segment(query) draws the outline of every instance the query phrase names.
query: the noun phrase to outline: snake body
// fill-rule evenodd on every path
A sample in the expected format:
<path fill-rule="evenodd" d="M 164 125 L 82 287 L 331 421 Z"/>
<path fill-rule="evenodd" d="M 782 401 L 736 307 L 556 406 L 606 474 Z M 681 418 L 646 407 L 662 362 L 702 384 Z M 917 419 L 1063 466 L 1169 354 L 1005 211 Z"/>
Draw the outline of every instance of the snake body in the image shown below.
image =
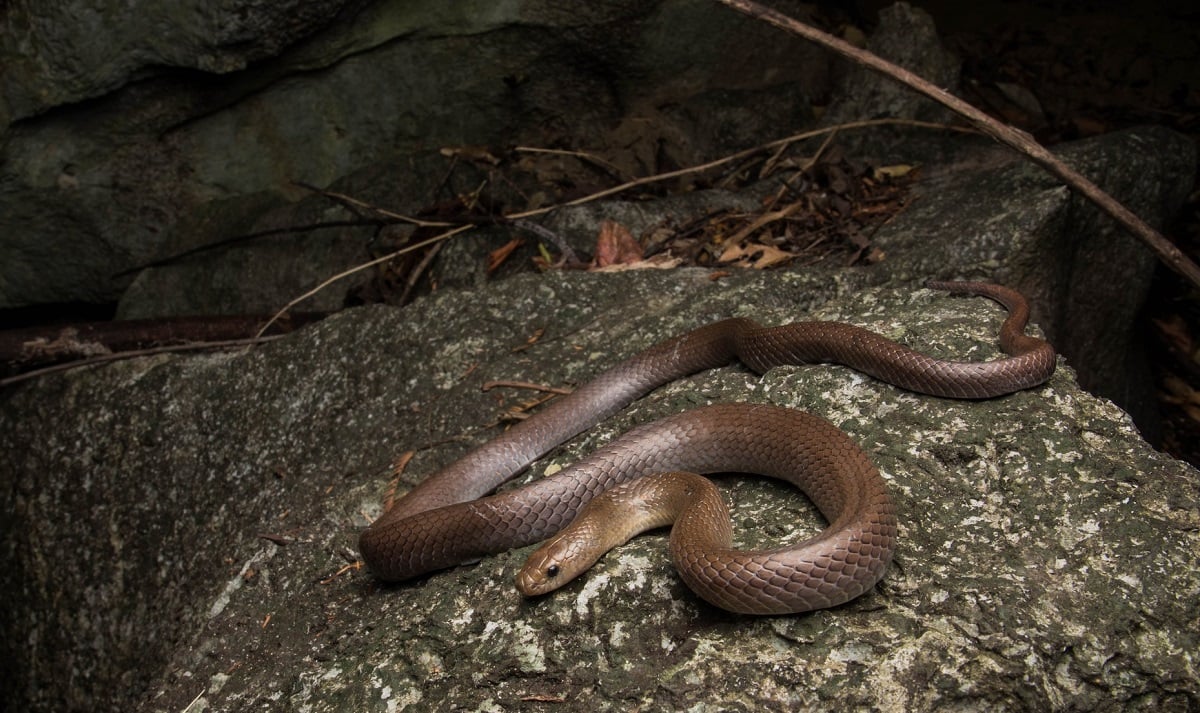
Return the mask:
<path fill-rule="evenodd" d="M 896 527 L 893 505 L 878 471 L 846 434 L 815 416 L 775 407 L 733 403 L 702 408 L 639 427 L 559 473 L 514 490 L 483 497 L 552 448 L 616 412 L 649 391 L 676 378 L 739 360 L 761 374 L 775 365 L 829 362 L 842 364 L 908 390 L 949 398 L 989 398 L 1040 385 L 1053 373 L 1057 357 L 1048 342 L 1023 334 L 1030 311 L 1023 297 L 1011 289 L 984 283 L 930 283 L 929 287 L 990 297 L 1010 310 L 1000 332 L 1001 348 L 1010 356 L 987 362 L 955 362 L 928 357 L 868 330 L 838 322 L 800 322 L 765 328 L 745 318 L 727 319 L 677 336 L 636 354 L 420 483 L 361 534 L 359 544 L 364 560 L 376 577 L 394 582 L 540 541 L 564 528 L 594 495 L 642 475 L 666 471 L 751 472 L 787 479 L 805 491 L 832 524 L 814 539 L 763 553 L 723 553 L 734 561 L 709 589 L 722 591 L 707 599 L 732 610 L 759 613 L 793 612 L 832 606 L 864 593 L 880 579 L 893 553 Z"/>

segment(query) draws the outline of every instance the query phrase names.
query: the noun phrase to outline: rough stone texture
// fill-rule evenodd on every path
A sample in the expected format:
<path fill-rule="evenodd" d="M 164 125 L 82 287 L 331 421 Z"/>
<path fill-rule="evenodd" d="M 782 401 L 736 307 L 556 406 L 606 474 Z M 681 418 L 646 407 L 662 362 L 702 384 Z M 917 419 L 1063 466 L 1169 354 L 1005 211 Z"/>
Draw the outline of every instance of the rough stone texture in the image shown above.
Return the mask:
<path fill-rule="evenodd" d="M 632 425 L 694 405 L 723 400 L 764 401 L 811 410 L 847 430 L 872 456 L 893 488 L 902 524 L 898 559 L 877 590 L 841 608 L 800 616 L 748 620 L 699 603 L 671 572 L 661 535 L 643 538 L 604 559 L 590 575 L 542 601 L 523 602 L 510 584 L 525 552 L 510 553 L 400 586 L 379 587 L 361 570 L 327 578 L 352 561 L 356 533 L 378 509 L 393 458 L 405 449 L 419 449 L 403 480 L 409 484 L 493 433 L 498 413 L 529 395 L 478 391 L 489 378 L 578 383 L 616 359 L 680 330 L 729 315 L 752 315 L 770 324 L 798 318 L 845 319 L 942 356 L 990 359 L 1002 311 L 985 300 L 954 298 L 910 287 L 865 288 L 866 273 L 741 273 L 716 281 L 703 271 L 525 275 L 478 291 L 444 292 L 402 310 L 377 307 L 349 311 L 250 353 L 144 359 L 42 379 L 9 392 L 0 408 L 0 450 L 13 455 L 0 483 L 5 512 L 0 591 L 6 601 L 24 603 L 3 625 L 5 705 L 26 710 L 148 710 L 286 710 L 509 709 L 546 703 L 557 710 L 873 708 L 885 710 L 1189 710 L 1200 705 L 1197 628 L 1200 606 L 1200 486 L 1197 472 L 1148 448 L 1119 409 L 1079 390 L 1066 366 L 1044 387 L 987 402 L 958 402 L 912 395 L 836 366 L 781 367 L 760 378 L 734 365 L 663 388 L 545 460 L 563 465 Z M 801 536 L 819 525 L 803 499 L 753 479 L 723 478 L 743 543 Z"/>
<path fill-rule="evenodd" d="M 959 86 L 960 64 L 957 58 L 942 45 L 932 18 L 927 12 L 902 1 L 880 10 L 879 27 L 869 40 L 865 49 L 939 86 L 953 92 Z M 840 61 L 839 89 L 822 121 L 828 125 L 881 117 L 944 122 L 952 120 L 954 115 L 950 110 L 888 77 L 844 59 Z"/>
<path fill-rule="evenodd" d="M 188 315 L 217 315 L 272 314 L 294 299 L 312 290 L 330 277 L 370 260 L 371 231 L 356 226 L 307 230 L 298 241 L 293 234 L 276 234 L 189 256 L 186 260 L 142 270 L 121 296 L 115 319 L 134 319 Z M 352 292 L 367 282 L 373 273 L 362 270 L 304 300 L 298 309 L 330 313 L 345 307 Z M 256 231 L 291 225 L 318 224 L 323 217 L 315 200 L 268 213 L 268 219 L 256 224 Z M 325 207 L 325 212 L 334 214 L 330 219 L 346 219 L 341 210 Z"/>
<path fill-rule="evenodd" d="M 249 62 L 272 55 L 330 21 L 346 3 L 342 1 L 263 2 L 259 0 L 217 3 L 195 0 L 168 3 L 139 0 L 100 2 L 96 0 L 42 0 L 26 2 L 10 2 L 2 17 L 5 32 L 0 33 L 0 84 L 6 89 L 0 102 L 0 118 L 3 124 L 33 116 L 54 107 L 96 97 L 161 67 L 181 67 L 222 74 L 245 68 Z"/>

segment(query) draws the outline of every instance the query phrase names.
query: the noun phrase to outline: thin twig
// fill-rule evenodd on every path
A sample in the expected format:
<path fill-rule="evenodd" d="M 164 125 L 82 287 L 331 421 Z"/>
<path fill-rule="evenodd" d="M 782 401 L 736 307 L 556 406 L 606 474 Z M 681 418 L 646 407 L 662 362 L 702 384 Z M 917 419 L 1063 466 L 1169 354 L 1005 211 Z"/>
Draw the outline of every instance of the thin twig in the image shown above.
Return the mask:
<path fill-rule="evenodd" d="M 355 220 L 318 222 L 310 224 L 262 230 L 226 238 L 184 250 L 178 253 L 134 266 L 113 274 L 112 278 L 120 278 L 150 268 L 171 264 L 184 258 L 251 240 L 278 235 L 291 234 L 342 227 L 360 227 L 377 223 L 363 219 Z"/>
<path fill-rule="evenodd" d="M 430 247 L 421 259 L 409 272 L 405 280 L 404 287 L 399 298 L 398 303 L 402 305 L 407 303 L 410 296 L 420 278 L 424 273 L 446 243 L 444 242 L 439 242 Z"/>
<path fill-rule="evenodd" d="M 474 224 L 465 224 L 430 238 L 343 271 L 328 278 L 313 288 L 288 303 L 271 317 L 258 333 L 259 337 L 273 324 L 297 304 L 317 293 L 330 284 L 350 275 L 405 254 L 450 238 L 454 235 L 476 227 Z"/>
<path fill-rule="evenodd" d="M 598 200 L 636 187 L 660 182 L 687 175 L 706 171 L 756 154 L 762 151 L 790 143 L 842 130 L 864 128 L 877 126 L 896 125 L 974 133 L 973 129 L 938 123 L 913 120 L 885 118 L 859 121 L 811 130 L 776 140 L 702 164 L 640 178 L 563 203 L 513 214 L 505 216 L 511 220 L 533 217 L 547 213 L 562 207 L 579 205 Z"/>
<path fill-rule="evenodd" d="M 490 425 L 498 425 L 507 421 L 519 421 L 524 420 L 533 415 L 531 411 L 541 405 L 555 398 L 558 395 L 554 393 L 546 393 L 534 399 L 510 408 L 505 412 L 494 422 Z"/>
<path fill-rule="evenodd" d="M 586 152 L 575 150 L 552 149 L 522 146 L 517 146 L 513 152 L 567 156 L 576 158 L 594 164 L 618 180 L 628 180 L 626 175 L 615 165 L 599 156 Z"/>
<path fill-rule="evenodd" d="M 511 224 L 516 227 L 525 230 L 553 243 L 559 250 L 566 264 L 571 265 L 581 264 L 578 256 L 562 236 L 537 223 L 527 220 L 518 218 L 511 220 Z"/>
<path fill-rule="evenodd" d="M 52 373 L 114 361 L 172 352 L 228 348 L 253 345 L 275 340 L 285 335 L 275 335 L 263 336 L 257 336 L 248 338 L 170 345 L 123 351 L 57 364 L 26 372 L 10 377 L 0 379 L 0 388 L 16 383 Z"/>
<path fill-rule="evenodd" d="M 904 84 L 958 113 L 984 132 L 1021 153 L 1090 200 L 1149 246 L 1166 265 L 1195 286 L 1200 287 L 1200 268 L 1163 236 L 1084 176 L 1073 169 L 1023 131 L 994 120 L 983 112 L 915 74 L 844 41 L 749 0 L 716 0 L 721 4 L 795 34 L 852 59 L 856 62 Z"/>
<path fill-rule="evenodd" d="M 421 227 L 453 227 L 455 223 L 440 221 L 429 221 L 398 213 L 366 202 L 343 193 L 331 191 L 301 182 L 292 182 L 297 186 L 352 207 L 370 211 L 391 219 Z"/>
<path fill-rule="evenodd" d="M 192 709 L 195 704 L 199 701 L 206 691 L 203 687 L 201 690 L 184 709 L 183 709 L 181 713 L 189 713 Z"/>
<path fill-rule="evenodd" d="M 488 391 L 494 388 L 514 388 L 532 390 L 561 395 L 566 395 L 572 393 L 573 389 L 562 387 L 554 387 L 530 382 L 520 381 L 495 380 L 486 382 L 481 387 L 481 391 Z"/>
<path fill-rule="evenodd" d="M 721 241 L 721 247 L 736 245 L 767 225 L 787 218 L 803 208 L 804 204 L 803 200 L 798 200 L 777 211 L 761 213 L 747 225 L 727 238 Z"/>

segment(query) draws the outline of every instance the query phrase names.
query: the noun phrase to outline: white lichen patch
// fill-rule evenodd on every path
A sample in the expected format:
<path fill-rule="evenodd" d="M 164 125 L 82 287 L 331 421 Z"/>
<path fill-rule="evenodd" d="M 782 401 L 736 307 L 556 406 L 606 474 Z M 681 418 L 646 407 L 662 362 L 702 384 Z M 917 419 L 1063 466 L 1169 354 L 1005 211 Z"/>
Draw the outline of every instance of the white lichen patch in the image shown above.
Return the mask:
<path fill-rule="evenodd" d="M 677 646 L 676 642 L 664 632 L 659 636 L 659 646 L 662 652 L 668 654 L 673 653 Z"/>
<path fill-rule="evenodd" d="M 401 695 L 397 696 L 397 689 L 391 684 L 384 682 L 377 669 L 369 675 L 369 684 L 378 691 L 378 699 L 383 701 L 385 710 L 390 711 L 401 710 L 404 706 L 416 704 L 421 700 L 419 687 L 410 685 L 402 686 L 400 690 Z"/>
<path fill-rule="evenodd" d="M 448 622 L 452 628 L 457 633 L 462 633 L 466 631 L 468 627 L 473 623 L 475 611 L 474 607 L 464 607 L 459 614 L 449 619 Z"/>
<path fill-rule="evenodd" d="M 583 585 L 575 599 L 574 610 L 576 617 L 582 618 L 588 615 L 593 601 L 609 588 L 612 582 L 612 578 L 607 569 L 594 568 L 584 575 L 585 580 Z M 568 610 L 563 609 L 564 616 Z"/>
<path fill-rule="evenodd" d="M 424 671 L 427 675 L 432 676 L 442 675 L 445 669 L 444 663 L 442 657 L 435 652 L 427 650 L 422 650 L 415 657 L 418 664 Z"/>
<path fill-rule="evenodd" d="M 227 674 L 219 671 L 209 678 L 209 685 L 206 693 L 213 694 L 219 693 L 224 687 L 231 677 Z"/>
<path fill-rule="evenodd" d="M 609 645 L 616 648 L 621 648 L 628 639 L 628 635 L 625 630 L 625 622 L 616 622 L 609 634 L 608 641 Z"/>
<path fill-rule="evenodd" d="M 234 594 L 245 584 L 247 575 L 252 569 L 256 569 L 263 563 L 269 561 L 280 548 L 273 544 L 268 544 L 263 547 L 244 563 L 237 574 L 229 579 L 221 592 L 209 607 L 209 617 L 214 618 L 220 615 L 230 603 Z"/>
<path fill-rule="evenodd" d="M 429 374 L 437 388 L 441 390 L 448 390 L 459 384 L 467 372 L 478 359 L 478 355 L 490 345 L 490 341 L 482 337 L 467 336 L 444 343 L 431 360 Z"/>
<path fill-rule="evenodd" d="M 829 660 L 845 664 L 848 663 L 860 663 L 874 659 L 874 652 L 872 648 L 859 642 L 850 642 L 841 646 L 830 649 L 828 656 Z"/>
<path fill-rule="evenodd" d="M 911 673 L 917 661 L 926 659 L 924 650 L 914 642 L 897 641 L 877 658 L 873 667 L 869 669 L 867 684 L 878 693 L 878 700 L 882 703 L 880 710 L 890 713 L 907 713 L 915 708 L 911 706 L 911 695 L 904 681 L 912 677 Z"/>
<path fill-rule="evenodd" d="M 1049 439 L 1043 439 L 1043 443 L 1046 456 L 1051 460 L 1066 464 L 1071 464 L 1079 462 L 1083 459 L 1083 454 L 1078 450 L 1073 449 L 1063 450 L 1059 450 L 1060 446 L 1056 441 Z"/>
<path fill-rule="evenodd" d="M 1087 518 L 1080 522 L 1075 522 L 1070 515 L 1064 515 L 1063 520 L 1059 522 L 1058 532 L 1058 543 L 1065 551 L 1072 551 L 1081 543 L 1093 537 L 1100 532 L 1100 523 L 1093 518 Z"/>
<path fill-rule="evenodd" d="M 515 658 L 521 671 L 528 673 L 538 673 L 546 670 L 546 658 L 539 632 L 523 619 L 515 621 L 489 621 L 485 627 L 482 637 L 487 646 L 504 650 Z"/>

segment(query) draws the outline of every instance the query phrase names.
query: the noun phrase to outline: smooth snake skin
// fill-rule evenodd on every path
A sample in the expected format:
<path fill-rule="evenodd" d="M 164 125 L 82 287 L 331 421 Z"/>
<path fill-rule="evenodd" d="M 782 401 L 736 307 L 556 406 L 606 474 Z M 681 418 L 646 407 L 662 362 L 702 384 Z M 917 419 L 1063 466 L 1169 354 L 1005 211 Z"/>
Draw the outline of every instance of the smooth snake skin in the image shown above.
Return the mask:
<path fill-rule="evenodd" d="M 647 474 L 671 471 L 758 473 L 790 481 L 807 493 L 831 525 L 812 539 L 763 552 L 718 551 L 715 555 L 675 561 L 686 581 L 710 602 L 734 611 L 750 613 L 788 613 L 833 606 L 867 592 L 881 578 L 896 545 L 895 509 L 880 474 L 848 435 L 816 416 L 778 407 L 747 404 L 724 404 L 697 409 L 636 428 L 571 467 L 520 488 L 483 497 L 554 447 L 618 411 L 652 389 L 680 377 L 740 360 L 759 374 L 778 364 L 840 363 L 907 390 L 949 398 L 991 398 L 1045 383 L 1056 367 L 1055 351 L 1046 341 L 1023 334 L 1029 313 L 1024 297 L 1012 290 L 989 283 L 933 283 L 928 287 L 991 297 L 1011 312 L 1000 329 L 1000 345 L 1009 356 L 988 362 L 955 362 L 928 357 L 868 330 L 838 322 L 800 322 L 765 328 L 745 318 L 727 319 L 677 336 L 634 355 L 421 482 L 361 534 L 358 546 L 369 569 L 381 580 L 398 581 L 543 540 L 564 528 L 593 496 L 616 485 Z"/>

